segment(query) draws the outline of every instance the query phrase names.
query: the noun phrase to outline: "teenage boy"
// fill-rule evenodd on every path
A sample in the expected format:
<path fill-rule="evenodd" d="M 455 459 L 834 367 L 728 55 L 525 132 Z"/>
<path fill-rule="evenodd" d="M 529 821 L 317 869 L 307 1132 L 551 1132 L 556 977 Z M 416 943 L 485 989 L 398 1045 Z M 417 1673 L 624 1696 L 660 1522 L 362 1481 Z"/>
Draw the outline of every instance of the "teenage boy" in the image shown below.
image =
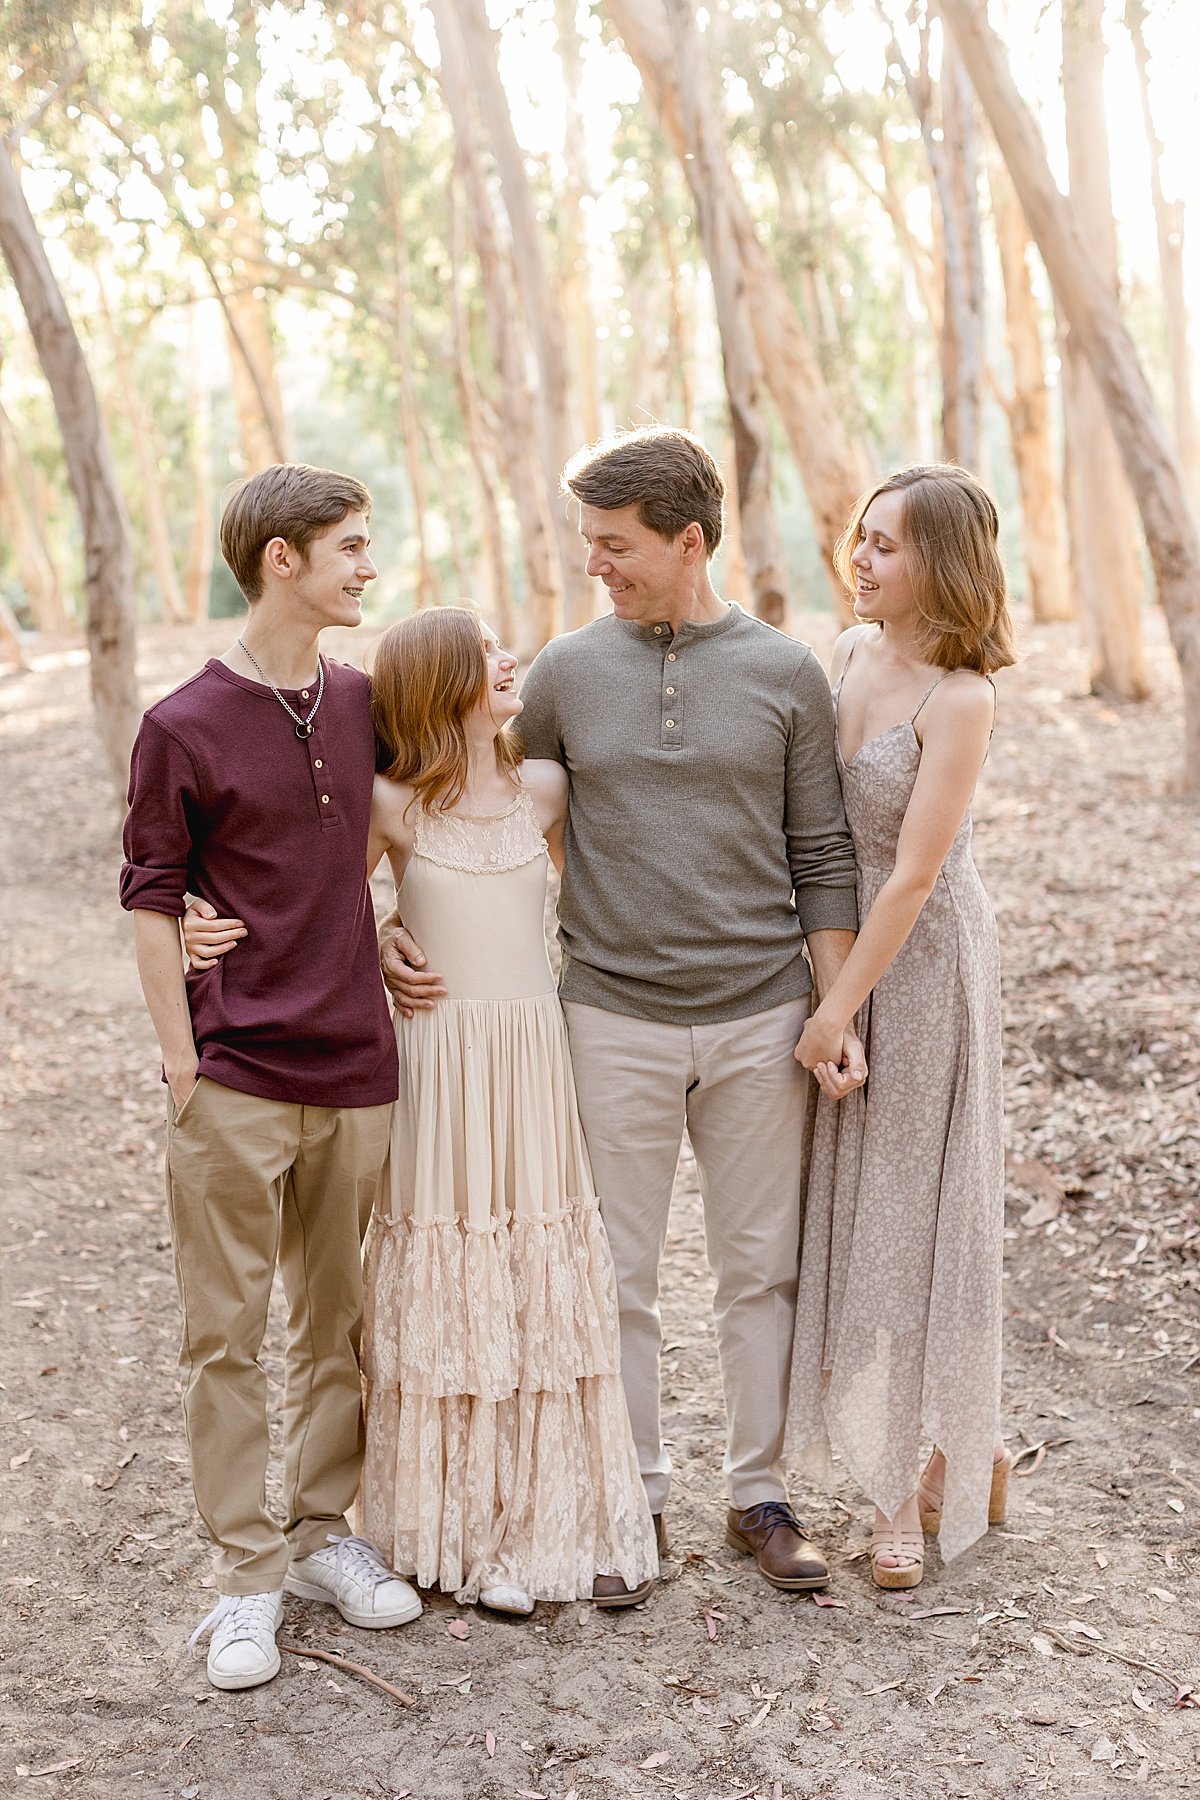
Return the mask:
<path fill-rule="evenodd" d="M 352 477 L 302 465 L 275 465 L 242 484 L 221 522 L 221 549 L 249 605 L 249 621 L 235 645 L 146 712 L 133 751 L 120 900 L 133 913 L 138 972 L 162 1052 L 168 1095 L 167 1196 L 183 1322 L 183 1402 L 197 1506 L 214 1543 L 218 1605 L 192 1637 L 212 1629 L 207 1675 L 217 1688 L 252 1688 L 276 1674 L 283 1590 L 330 1603 L 358 1627 L 396 1626 L 420 1614 L 420 1599 L 345 1522 L 358 1485 L 363 1442 L 358 1354 L 362 1312 L 361 1249 L 397 1092 L 396 1044 L 378 971 L 373 909 L 365 874 L 375 750 L 366 677 L 318 653 L 323 628 L 359 624 L 363 588 L 377 573 L 368 551 L 369 492 Z M 266 1510 L 266 1378 L 258 1361 L 277 1261 L 288 1299 L 283 1527 Z M 184 977 L 178 922 L 190 891 L 248 928 L 237 957 Z"/>
<path fill-rule="evenodd" d="M 819 989 L 826 991 L 849 952 L 857 926 L 855 858 L 841 802 L 828 683 L 812 650 L 719 598 L 709 573 L 722 534 L 724 483 L 712 456 L 690 433 L 659 426 L 623 434 L 572 459 L 563 484 L 578 503 L 589 574 L 605 582 L 613 612 L 546 645 L 527 672 L 518 730 L 527 755 L 563 762 L 571 789 L 558 929 L 564 952 L 561 985 L 580 1110 L 617 1275 L 623 1380 L 644 1482 L 662 1546 L 672 1464 L 661 1433 L 659 1271 L 683 1126 L 697 1155 L 708 1251 L 717 1279 L 715 1314 L 727 1417 L 727 1538 L 784 1591 L 824 1586 L 828 1566 L 789 1506 L 782 1451 L 798 1280 L 801 1150 L 810 1083 L 793 1054 L 810 1007 L 809 953 Z M 384 935 L 384 973 L 401 1008 L 434 1005 L 445 986 L 394 916 Z M 645 1596 L 611 1576 L 596 1578 L 596 1605 L 619 1608 Z M 842 1049 L 845 1091 L 866 1079 L 862 1045 L 848 1032 Z"/>

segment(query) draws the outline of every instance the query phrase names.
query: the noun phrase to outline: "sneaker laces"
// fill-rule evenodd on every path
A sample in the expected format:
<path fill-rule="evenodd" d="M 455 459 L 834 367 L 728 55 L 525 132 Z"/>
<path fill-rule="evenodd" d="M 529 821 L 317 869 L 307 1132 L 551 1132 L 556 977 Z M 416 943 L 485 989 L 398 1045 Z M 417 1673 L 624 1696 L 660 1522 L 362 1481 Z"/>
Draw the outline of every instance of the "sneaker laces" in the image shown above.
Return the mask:
<path fill-rule="evenodd" d="M 329 1534 L 326 1543 L 337 1550 L 333 1559 L 335 1585 L 340 1593 L 343 1578 L 348 1575 L 372 1592 L 379 1586 L 396 1578 L 394 1572 L 388 1568 L 378 1548 L 368 1540 L 358 1536 Z M 323 1558 L 329 1558 L 327 1550 L 315 1553 Z"/>
<path fill-rule="evenodd" d="M 772 1530 L 780 1526 L 785 1526 L 804 1538 L 808 1534 L 787 1503 L 775 1501 L 760 1503 L 742 1515 L 739 1528 L 746 1532 L 762 1529 Z"/>
<path fill-rule="evenodd" d="M 188 1639 L 188 1650 L 193 1651 L 200 1638 L 227 1618 L 231 1621 L 228 1642 L 257 1640 L 263 1627 L 273 1636 L 277 1624 L 276 1593 L 269 1592 L 244 1595 L 223 1594 L 217 1605 L 201 1622 Z"/>

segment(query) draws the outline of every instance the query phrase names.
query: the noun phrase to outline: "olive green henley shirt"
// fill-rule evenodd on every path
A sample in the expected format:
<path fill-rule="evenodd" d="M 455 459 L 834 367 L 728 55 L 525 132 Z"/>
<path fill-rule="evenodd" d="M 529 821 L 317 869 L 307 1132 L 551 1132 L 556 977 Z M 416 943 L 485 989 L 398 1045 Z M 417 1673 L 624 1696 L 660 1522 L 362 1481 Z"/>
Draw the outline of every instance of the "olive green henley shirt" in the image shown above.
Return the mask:
<path fill-rule="evenodd" d="M 830 689 L 811 649 L 731 605 L 716 622 L 643 627 L 610 615 L 550 642 L 535 658 L 520 689 L 525 709 L 516 724 L 527 756 L 560 761 L 570 773 L 570 805 L 559 908 L 563 998 L 639 1018 L 683 1025 L 718 1023 L 757 1013 L 807 994 L 812 984 L 802 945 L 805 932 L 857 928 L 855 862 L 836 771 Z"/>

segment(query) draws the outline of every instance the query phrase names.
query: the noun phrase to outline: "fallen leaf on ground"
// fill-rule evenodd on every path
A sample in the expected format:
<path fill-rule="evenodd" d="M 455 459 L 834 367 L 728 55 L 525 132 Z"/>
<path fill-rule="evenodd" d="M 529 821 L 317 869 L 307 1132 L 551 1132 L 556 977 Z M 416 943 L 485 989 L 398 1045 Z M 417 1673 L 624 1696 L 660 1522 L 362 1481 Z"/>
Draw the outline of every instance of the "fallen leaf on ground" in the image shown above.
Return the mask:
<path fill-rule="evenodd" d="M 496 1739 L 494 1733 L 489 1730 L 485 1733 L 485 1752 L 490 1759 L 494 1756 L 496 1745 Z"/>
<path fill-rule="evenodd" d="M 1050 1640 L 1040 1633 L 1033 1633 L 1029 1641 L 1031 1647 L 1040 1655 L 1049 1657 L 1053 1655 L 1053 1646 Z"/>
<path fill-rule="evenodd" d="M 908 1612 L 905 1616 L 915 1620 L 935 1617 L 966 1614 L 970 1612 L 971 1608 L 963 1606 L 940 1606 Z"/>
<path fill-rule="evenodd" d="M 1151 1587 L 1148 1591 L 1157 1598 L 1168 1603 L 1175 1603 L 1178 1597 L 1173 1592 L 1156 1587 Z"/>
<path fill-rule="evenodd" d="M 80 1757 L 73 1759 L 62 1761 L 35 1769 L 27 1769 L 26 1773 L 32 1778 L 38 1778 L 62 1772 L 82 1765 L 84 1758 Z"/>
<path fill-rule="evenodd" d="M 1142 1712 L 1154 1712 L 1153 1703 L 1140 1688 L 1134 1685 L 1131 1690 L 1130 1699 Z"/>
<path fill-rule="evenodd" d="M 903 1684 L 902 1680 L 895 1680 L 864 1691 L 864 1697 L 873 1697 L 889 1691 L 901 1688 Z"/>
<path fill-rule="evenodd" d="M 447 1634 L 452 1638 L 459 1641 L 468 1641 L 470 1634 L 470 1621 L 462 1619 L 455 1619 L 448 1622 L 447 1627 Z"/>
<path fill-rule="evenodd" d="M 848 1609 L 848 1605 L 846 1602 L 827 1595 L 814 1592 L 811 1597 L 817 1607 Z"/>
<path fill-rule="evenodd" d="M 1116 1756 L 1116 1748 L 1110 1740 L 1102 1736 L 1094 1744 L 1090 1753 L 1090 1760 L 1094 1762 L 1113 1762 Z"/>
<path fill-rule="evenodd" d="M 10 1458 L 8 1466 L 10 1471 L 15 1471 L 28 1463 L 33 1453 L 33 1447 L 29 1446 L 25 1451 Z"/>
<path fill-rule="evenodd" d="M 671 1759 L 671 1751 L 661 1750 L 651 1754 L 645 1761 L 638 1765 L 639 1769 L 648 1770 L 662 1766 Z"/>

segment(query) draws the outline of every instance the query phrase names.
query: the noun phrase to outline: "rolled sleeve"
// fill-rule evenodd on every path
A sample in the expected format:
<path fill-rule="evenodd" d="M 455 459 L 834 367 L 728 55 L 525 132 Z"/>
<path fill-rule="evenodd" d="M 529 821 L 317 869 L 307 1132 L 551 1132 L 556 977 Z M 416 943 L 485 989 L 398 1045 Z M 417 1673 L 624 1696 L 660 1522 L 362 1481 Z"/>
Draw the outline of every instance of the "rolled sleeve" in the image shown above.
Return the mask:
<path fill-rule="evenodd" d="M 127 815 L 123 831 L 124 860 L 120 871 L 120 904 L 127 910 L 145 910 L 181 917 L 185 910 L 192 837 L 188 821 L 188 807 L 198 799 L 198 779 L 190 752 L 148 714 L 143 719 L 132 753 Z"/>
<path fill-rule="evenodd" d="M 566 758 L 559 724 L 554 682 L 552 646 L 547 644 L 534 658 L 521 685 L 520 692 L 523 708 L 513 727 L 519 737 L 525 755 L 531 759 L 553 760 L 565 766 Z"/>
<path fill-rule="evenodd" d="M 793 681 L 791 728 L 787 755 L 785 823 L 789 863 L 797 914 L 804 934 L 827 929 L 858 930 L 855 854 L 844 811 L 834 749 L 834 717 L 828 682 L 816 657 L 809 653 Z"/>

